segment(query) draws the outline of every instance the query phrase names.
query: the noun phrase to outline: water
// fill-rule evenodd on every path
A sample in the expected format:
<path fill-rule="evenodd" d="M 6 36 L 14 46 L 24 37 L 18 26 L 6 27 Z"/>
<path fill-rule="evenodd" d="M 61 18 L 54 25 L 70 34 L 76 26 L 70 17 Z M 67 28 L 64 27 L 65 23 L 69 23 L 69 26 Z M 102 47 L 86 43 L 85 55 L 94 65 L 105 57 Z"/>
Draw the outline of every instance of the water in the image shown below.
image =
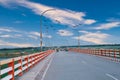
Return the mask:
<path fill-rule="evenodd" d="M 0 58 L 0 62 L 1 61 L 9 58 Z"/>

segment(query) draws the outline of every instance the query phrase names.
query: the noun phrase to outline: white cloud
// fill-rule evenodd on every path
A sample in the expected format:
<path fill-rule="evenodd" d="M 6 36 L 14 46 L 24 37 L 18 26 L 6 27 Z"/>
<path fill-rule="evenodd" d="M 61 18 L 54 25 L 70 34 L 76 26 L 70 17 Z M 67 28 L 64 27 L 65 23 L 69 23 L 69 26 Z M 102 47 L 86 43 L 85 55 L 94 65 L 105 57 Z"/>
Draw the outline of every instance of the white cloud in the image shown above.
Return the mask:
<path fill-rule="evenodd" d="M 32 38 L 33 39 L 33 37 L 29 37 L 29 35 L 28 34 L 29 32 L 26 33 L 25 31 L 20 31 L 20 30 L 17 30 L 12 28 L 0 28 L 0 30 L 1 32 L 0 32 L 0 38 L 2 39 L 0 40 L 0 48 L 2 48 L 2 45 L 3 47 L 35 47 L 36 45 L 34 45 L 34 43 L 32 43 L 30 44 L 28 40 L 27 43 L 23 43 L 26 42 L 26 37 L 28 39 Z M 18 44 L 17 42 L 13 42 L 13 41 L 17 41 L 18 39 L 23 39 Z M 7 42 L 9 40 L 9 42 Z M 33 36 L 36 37 L 36 36 Z M 35 38 L 34 39 L 35 40 Z M 31 35 L 32 36 L 32 35 Z M 38 37 L 37 37 L 38 38 Z M 13 40 L 14 39 L 14 40 Z M 7 41 L 6 40 L 7 40 Z"/>
<path fill-rule="evenodd" d="M 20 15 L 25 16 L 27 15 L 23 13 Z"/>
<path fill-rule="evenodd" d="M 21 38 L 23 36 L 20 34 L 14 34 L 8 33 L 10 34 L 0 34 L 0 38 Z"/>
<path fill-rule="evenodd" d="M 17 30 L 11 27 L 9 28 L 5 28 L 1 27 L 0 30 L 0 38 L 4 39 L 2 38 L 6 39 L 4 38 L 11 39 L 9 38 L 20 39 L 24 39 L 28 38 L 31 39 L 29 38 L 36 40 L 38 40 L 40 37 L 40 33 L 38 32 L 32 31 L 34 32 L 27 32 L 19 30 Z M 49 35 L 46 34 L 44 32 L 42 37 L 45 38 L 53 38 L 51 37 L 53 36 Z"/>
<path fill-rule="evenodd" d="M 9 38 L 13 36 L 10 35 L 0 35 L 1 38 Z"/>
<path fill-rule="evenodd" d="M 39 38 L 40 34 L 39 32 L 38 32 L 30 32 L 30 35 L 38 36 Z"/>
<path fill-rule="evenodd" d="M 88 24 L 92 24 L 96 22 L 97 21 L 90 19 L 88 19 L 84 21 L 84 23 L 90 25 Z"/>
<path fill-rule="evenodd" d="M 72 36 L 73 34 L 73 33 L 67 30 L 58 30 L 57 34 L 59 34 L 61 36 Z"/>
<path fill-rule="evenodd" d="M 30 32 L 29 36 L 30 34 L 30 37 L 34 38 L 38 37 L 39 38 L 40 37 L 40 33 L 38 32 Z M 42 35 L 43 38 L 52 38 L 52 36 L 50 35 L 48 35 L 44 33 Z"/>
<path fill-rule="evenodd" d="M 33 35 L 28 35 L 28 37 L 36 40 L 38 39 L 38 37 Z"/>
<path fill-rule="evenodd" d="M 5 28 L 1 27 L 0 30 L 1 31 L 6 32 L 10 32 L 15 31 L 9 28 Z"/>
<path fill-rule="evenodd" d="M 20 34 L 14 34 L 15 37 L 22 37 L 24 35 Z"/>
<path fill-rule="evenodd" d="M 10 33 L 17 32 L 22 32 L 11 27 L 1 27 L 0 25 L 0 32 L 2 33 L 6 33 L 6 32 Z"/>
<path fill-rule="evenodd" d="M 41 13 L 45 11 L 45 10 L 52 9 L 54 8 L 55 10 L 54 11 L 50 11 L 44 14 L 44 16 L 50 19 L 54 22 L 57 20 L 62 24 L 68 25 L 71 26 L 75 26 L 76 24 L 80 24 L 80 23 L 89 25 L 95 23 L 96 21 L 92 19 L 87 19 L 83 18 L 87 15 L 85 13 L 81 12 L 77 12 L 69 10 L 65 9 L 67 10 L 64 10 L 53 7 L 48 6 L 33 2 L 31 2 L 27 0 L 0 0 L 0 4 L 7 6 L 7 5 L 11 5 L 12 3 L 16 4 L 20 6 L 23 6 L 30 9 L 36 14 L 41 15 Z"/>
<path fill-rule="evenodd" d="M 94 32 L 81 31 L 79 32 L 83 33 L 83 35 L 75 37 L 73 38 L 75 39 L 79 39 L 84 41 L 93 43 L 98 44 L 106 44 L 108 43 L 104 41 L 111 35 L 104 33 L 98 32 L 92 33 Z"/>
<path fill-rule="evenodd" d="M 26 43 L 15 43 L 3 41 L 0 40 L 0 45 L 5 46 L 6 46 L 19 47 L 34 47 L 34 45 Z"/>
<path fill-rule="evenodd" d="M 90 33 L 88 31 L 80 30 L 82 31 L 78 31 L 81 33 Z"/>
<path fill-rule="evenodd" d="M 8 6 L 8 3 L 12 0 L 0 0 L 0 4 L 6 6 Z"/>
<path fill-rule="evenodd" d="M 23 35 L 19 33 L 23 33 L 23 32 L 15 29 L 11 27 L 7 28 L 9 27 L 0 27 L 0 38 L 21 38 L 22 36 Z"/>
<path fill-rule="evenodd" d="M 100 26 L 95 27 L 95 29 L 99 30 L 106 29 L 104 30 L 110 29 L 115 27 L 119 27 L 120 26 L 120 22 L 110 22 L 108 23 L 98 25 Z"/>
<path fill-rule="evenodd" d="M 13 23 L 19 24 L 24 22 L 21 21 L 15 21 Z"/>
<path fill-rule="evenodd" d="M 52 36 L 51 35 L 43 34 L 43 37 L 46 38 L 52 38 Z"/>
<path fill-rule="evenodd" d="M 116 18 L 112 17 L 110 18 L 109 18 L 105 21 L 112 22 L 120 22 L 120 18 Z"/>

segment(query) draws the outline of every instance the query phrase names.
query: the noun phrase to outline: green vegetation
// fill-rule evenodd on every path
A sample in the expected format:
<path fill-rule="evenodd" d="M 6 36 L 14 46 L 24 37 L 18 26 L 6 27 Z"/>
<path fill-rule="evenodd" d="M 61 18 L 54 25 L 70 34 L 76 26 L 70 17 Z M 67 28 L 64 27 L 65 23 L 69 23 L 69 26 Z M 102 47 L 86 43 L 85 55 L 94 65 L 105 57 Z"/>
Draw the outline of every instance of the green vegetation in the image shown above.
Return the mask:
<path fill-rule="evenodd" d="M 25 55 L 32 54 L 39 52 L 40 52 L 40 48 L 38 47 L 30 47 L 26 48 L 14 48 L 10 49 L 4 48 L 5 49 L 0 49 L 0 58 L 11 58 Z M 50 48 L 46 47 L 43 47 L 42 51 L 44 51 Z"/>
<path fill-rule="evenodd" d="M 32 48 L 21 48 L 7 49 L 0 49 L 0 57 L 3 58 L 9 58 L 16 57 L 24 55 L 26 55 L 34 53 L 39 52 L 39 49 L 38 48 L 34 48 L 30 47 Z"/>
<path fill-rule="evenodd" d="M 29 47 L 27 48 L 20 48 L 6 49 L 0 49 L 0 58 L 9 58 L 16 57 L 24 55 L 32 54 L 38 52 L 40 52 L 40 48 L 38 47 Z M 120 49 L 120 44 L 106 44 L 104 45 L 81 45 L 80 48 L 86 48 L 99 49 Z M 60 47 L 56 46 L 54 47 L 43 47 L 43 51 L 44 51 L 51 48 L 78 48 L 78 46 L 62 46 Z"/>
<path fill-rule="evenodd" d="M 86 48 L 99 49 L 120 49 L 120 44 L 105 44 L 103 45 L 81 45 L 80 48 Z M 67 46 L 73 48 L 78 48 L 78 46 Z"/>

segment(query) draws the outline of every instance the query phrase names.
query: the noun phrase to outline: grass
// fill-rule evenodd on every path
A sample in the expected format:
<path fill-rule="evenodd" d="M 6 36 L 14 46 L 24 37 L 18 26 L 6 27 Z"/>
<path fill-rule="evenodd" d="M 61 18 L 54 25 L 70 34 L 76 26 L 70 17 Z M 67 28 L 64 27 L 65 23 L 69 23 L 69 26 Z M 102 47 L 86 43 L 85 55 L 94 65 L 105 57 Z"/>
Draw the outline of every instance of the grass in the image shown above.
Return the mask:
<path fill-rule="evenodd" d="M 10 58 L 17 57 L 22 55 L 26 55 L 34 53 L 39 52 L 39 50 L 33 49 L 18 49 L 20 50 L 16 49 L 8 49 L 4 50 L 0 50 L 0 58 Z"/>

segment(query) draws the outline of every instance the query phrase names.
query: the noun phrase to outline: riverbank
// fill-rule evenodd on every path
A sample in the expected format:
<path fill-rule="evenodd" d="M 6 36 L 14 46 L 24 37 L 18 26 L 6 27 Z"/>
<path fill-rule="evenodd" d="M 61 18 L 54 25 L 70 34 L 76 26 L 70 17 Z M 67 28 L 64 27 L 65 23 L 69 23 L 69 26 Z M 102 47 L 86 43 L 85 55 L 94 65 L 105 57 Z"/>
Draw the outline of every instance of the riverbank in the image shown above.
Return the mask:
<path fill-rule="evenodd" d="M 0 62 L 1 61 L 9 58 L 0 58 Z"/>

